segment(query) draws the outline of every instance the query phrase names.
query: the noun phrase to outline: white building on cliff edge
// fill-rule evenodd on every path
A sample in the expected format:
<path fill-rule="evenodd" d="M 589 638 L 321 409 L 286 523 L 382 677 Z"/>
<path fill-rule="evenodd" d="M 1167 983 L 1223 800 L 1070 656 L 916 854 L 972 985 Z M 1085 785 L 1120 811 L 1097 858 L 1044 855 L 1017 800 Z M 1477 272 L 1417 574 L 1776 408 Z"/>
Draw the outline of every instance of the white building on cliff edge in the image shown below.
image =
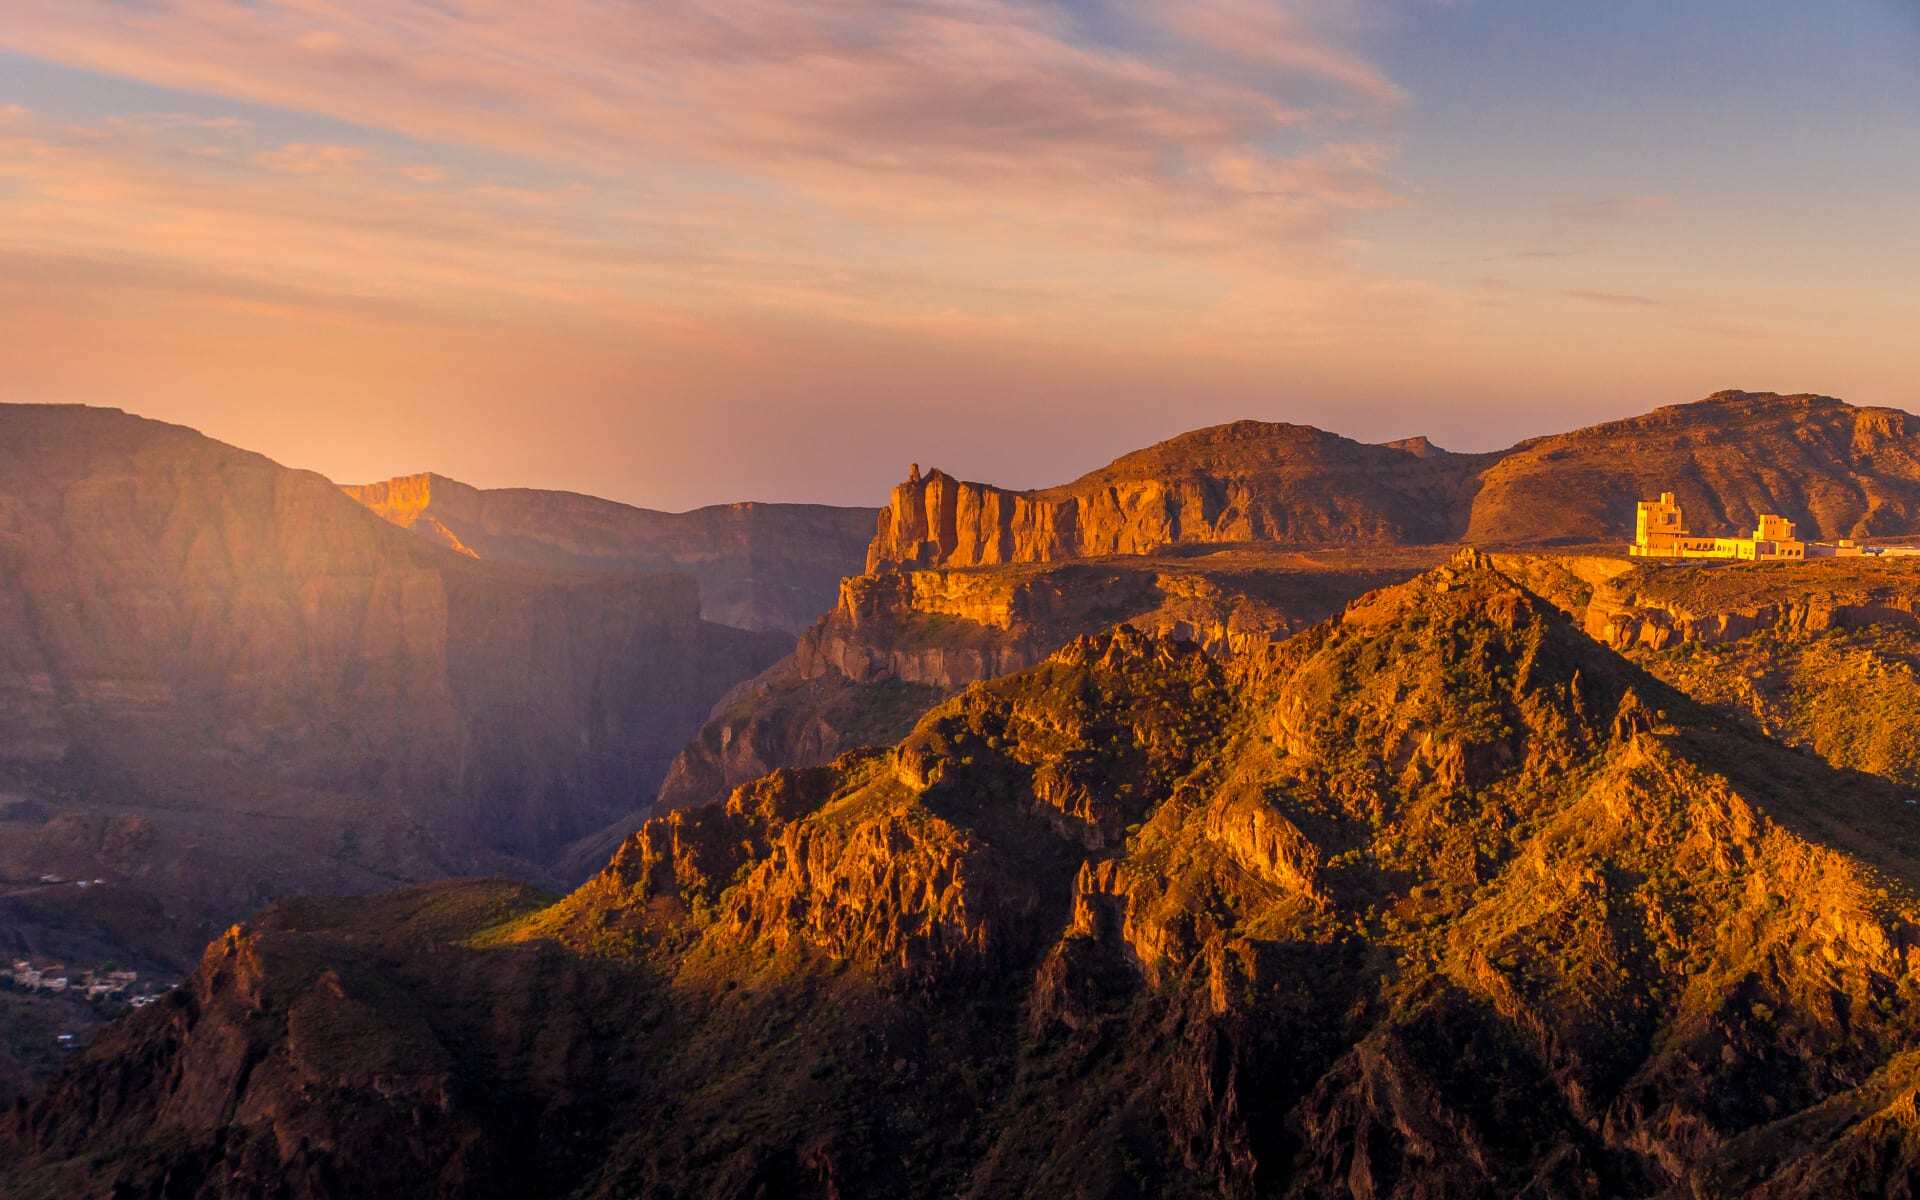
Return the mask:
<path fill-rule="evenodd" d="M 1665 559 L 1705 559 L 1759 561 L 1802 561 L 1809 558 L 1905 556 L 1920 554 L 1912 548 L 1865 547 L 1848 538 L 1832 543 L 1807 541 L 1796 536 L 1793 522 L 1777 514 L 1762 514 L 1751 537 L 1726 537 L 1695 535 L 1686 529 L 1681 508 L 1672 492 L 1662 492 L 1657 500 L 1637 503 L 1635 542 L 1629 547 L 1630 556 Z"/>

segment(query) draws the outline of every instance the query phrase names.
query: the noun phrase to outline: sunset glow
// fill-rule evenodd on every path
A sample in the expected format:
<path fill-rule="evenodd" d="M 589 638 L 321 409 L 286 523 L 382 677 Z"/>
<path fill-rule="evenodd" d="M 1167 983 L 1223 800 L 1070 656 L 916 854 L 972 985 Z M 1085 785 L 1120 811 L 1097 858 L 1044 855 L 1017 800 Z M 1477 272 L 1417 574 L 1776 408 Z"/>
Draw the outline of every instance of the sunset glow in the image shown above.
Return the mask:
<path fill-rule="evenodd" d="M 1516 0 L 1161 0 L 1129 5 L 994 0 L 461 4 L 327 0 L 11 0 L 0 20 L 0 360 L 14 400 L 105 403 L 193 426 L 348 482 L 431 468 L 483 485 L 557 485 L 665 508 L 750 498 L 879 503 L 912 458 L 1008 484 L 1040 484 L 1184 428 L 1242 416 L 1310 422 L 1370 440 L 1420 433 L 1467 450 L 1735 387 L 1834 393 L 1857 403 L 1920 407 L 1915 360 L 1920 17 L 1906 0 L 1867 0 L 1835 10 L 1776 2 L 1538 4 Z"/>

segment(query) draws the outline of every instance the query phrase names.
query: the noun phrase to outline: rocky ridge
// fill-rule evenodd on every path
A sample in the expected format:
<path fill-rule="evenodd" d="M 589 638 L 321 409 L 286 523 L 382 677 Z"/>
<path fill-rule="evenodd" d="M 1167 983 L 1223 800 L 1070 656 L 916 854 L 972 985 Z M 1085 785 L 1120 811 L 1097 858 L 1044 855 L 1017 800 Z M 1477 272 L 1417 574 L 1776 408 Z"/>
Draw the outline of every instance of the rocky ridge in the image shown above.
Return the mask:
<path fill-rule="evenodd" d="M 1468 554 L 1287 640 L 1223 655 L 1128 628 L 1077 639 L 1029 671 L 970 688 L 929 713 L 897 747 L 763 778 L 718 804 L 649 821 L 590 883 L 551 907 L 476 887 L 274 913 L 218 942 L 181 999 L 124 1025 L 9 1125 L 6 1167 L 30 1197 L 84 1182 L 123 1195 L 240 1195 L 270 1179 L 289 1197 L 335 1195 L 404 1176 L 425 1190 L 503 1196 L 532 1178 L 553 1195 L 1606 1196 L 1897 1194 L 1914 1183 L 1920 831 L 1911 791 L 1795 753 L 1695 703 L 1582 633 L 1562 611 L 1482 555 Z M 394 909 L 457 910 L 438 924 L 397 920 Z"/>
<path fill-rule="evenodd" d="M 1813 752 L 1840 768 L 1869 772 L 1909 786 L 1920 785 L 1920 736 L 1912 717 L 1920 708 L 1920 563 L 1897 559 L 1823 560 L 1785 569 L 1779 564 L 1638 564 L 1622 559 L 1501 555 L 1495 559 L 1571 614 L 1591 636 L 1622 651 L 1663 680 L 1729 714 L 1741 716 L 1772 737 Z"/>
<path fill-rule="evenodd" d="M 1371 446 L 1305 426 L 1245 421 L 1196 431 L 1129 455 L 1072 483 L 1041 491 L 1017 492 L 956 479 L 937 469 L 895 487 L 867 554 L 869 574 L 885 566 L 973 566 L 1145 553 L 1166 545 L 1259 542 L 1308 545 L 1433 543 L 1450 540 L 1451 514 L 1465 502 L 1474 470 L 1484 457 L 1402 445 Z"/>
<path fill-rule="evenodd" d="M 1438 552 L 1296 553 L 1228 549 L 1195 556 L 1151 556 L 1046 565 L 890 571 L 843 580 L 838 605 L 802 638 L 791 655 L 724 699 L 705 728 L 675 759 L 655 805 L 664 810 L 722 797 L 728 789 L 778 767 L 819 765 L 855 747 L 896 742 L 931 705 L 973 683 L 1029 667 L 1077 636 L 1124 623 L 1192 641 L 1211 653 L 1235 653 L 1288 635 L 1328 616 L 1361 592 L 1403 579 L 1429 563 Z"/>
<path fill-rule="evenodd" d="M 1308 427 L 1245 421 L 1189 433 L 1122 458 L 1072 483 L 1024 493 L 956 479 L 936 469 L 896 486 L 867 553 L 867 569 L 1047 562 L 1184 545 L 1258 541 L 1299 545 L 1469 543 L 1485 547 L 1588 544 L 1631 537 L 1635 501 L 1674 490 L 1696 529 L 1749 529 L 1761 512 L 1779 512 L 1795 520 L 1806 535 L 1830 538 L 1879 536 L 1920 530 L 1920 418 L 1894 409 L 1855 407 L 1830 397 L 1723 391 L 1696 403 L 1664 407 L 1642 416 L 1531 440 L 1501 452 L 1455 455 L 1420 437 L 1371 446 Z"/>

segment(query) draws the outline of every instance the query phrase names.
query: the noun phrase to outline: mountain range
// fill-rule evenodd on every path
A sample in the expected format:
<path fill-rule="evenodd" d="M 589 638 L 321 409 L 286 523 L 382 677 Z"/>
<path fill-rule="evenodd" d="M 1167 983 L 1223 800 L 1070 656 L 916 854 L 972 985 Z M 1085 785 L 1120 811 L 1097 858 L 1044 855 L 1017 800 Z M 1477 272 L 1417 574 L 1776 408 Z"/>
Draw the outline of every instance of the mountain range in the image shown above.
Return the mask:
<path fill-rule="evenodd" d="M 751 504 L 665 515 L 562 492 L 479 491 L 430 474 L 348 489 L 176 428 L 101 409 L 0 406 L 0 904 L 14 952 L 137 962 L 186 982 L 63 1061 L 18 1062 L 13 1085 L 65 1068 L 5 1118 L 0 1167 L 22 1195 L 215 1196 L 1801 1196 L 1910 1194 L 1920 1187 L 1912 954 L 1920 943 L 1920 573 L 1902 560 L 1663 565 L 1626 559 L 1634 499 L 1675 490 L 1696 530 L 1728 530 L 1780 511 L 1817 537 L 1920 533 L 1920 417 L 1812 396 L 1729 393 L 1481 455 L 1246 421 L 1177 437 L 1057 488 L 1016 492 L 915 469 L 882 511 Z"/>
<path fill-rule="evenodd" d="M 1480 546 L 1582 544 L 1631 536 L 1634 502 L 1672 490 L 1698 528 L 1750 527 L 1762 511 L 1788 515 L 1811 537 L 1859 537 L 1912 532 L 1920 521 L 1920 419 L 1899 410 L 1855 407 L 1826 396 L 1729 392 L 1633 418 L 1525 441 L 1502 453 L 1458 454 L 1435 448 L 1425 437 L 1372 446 L 1306 426 L 1245 421 L 1189 433 L 1124 457 L 1071 483 L 1028 493 L 963 482 L 935 469 L 895 488 L 867 558 L 869 572 L 884 565 L 971 566 L 1149 552 L 1163 546 L 1263 541 L 1299 545 L 1469 542 Z"/>
<path fill-rule="evenodd" d="M 214 942 L 188 988 L 106 1033 L 41 1099 L 16 1109 L 10 1133 L 24 1195 L 55 1195 L 80 1182 L 119 1194 L 1387 1196 L 1885 1195 L 1913 1178 L 1920 825 L 1909 790 L 1839 770 L 1714 713 L 1583 634 L 1565 612 L 1470 551 L 1286 641 L 1226 655 L 1128 628 L 1079 638 L 1039 665 L 946 701 L 897 746 L 762 778 L 718 804 L 651 820 L 582 888 L 553 904 L 506 885 L 448 885 L 366 901 L 286 902 Z"/>
<path fill-rule="evenodd" d="M 575 493 L 526 489 L 479 489 L 430 472 L 342 489 L 382 517 L 469 557 L 539 568 L 685 573 L 698 582 L 703 619 L 744 629 L 799 633 L 832 604 L 840 577 L 858 572 L 874 526 L 874 510 L 820 505 L 744 503 L 716 505 L 677 514 L 648 510 Z"/>
<path fill-rule="evenodd" d="M 1243 422 L 1196 431 L 1123 458 L 1071 484 L 1019 494 L 929 471 L 896 488 L 868 552 L 868 574 L 843 584 L 839 601 L 784 660 L 733 692 L 675 761 L 658 800 L 667 809 L 713 798 L 777 765 L 820 765 L 853 746 L 900 738 L 932 703 L 972 682 L 1032 664 L 1073 637 L 1125 620 L 1218 644 L 1234 637 L 1283 635 L 1331 614 L 1353 597 L 1438 562 L 1450 540 L 1492 547 L 1617 548 L 1631 536 L 1635 501 L 1675 490 L 1696 529 L 1749 529 L 1762 512 L 1783 512 L 1810 536 L 1853 537 L 1920 531 L 1920 417 L 1818 397 L 1727 392 L 1634 418 L 1522 443 L 1504 454 L 1454 455 L 1421 438 L 1370 446 L 1304 426 Z"/>
<path fill-rule="evenodd" d="M 361 891 L 448 876 L 493 872 L 546 881 L 568 845 L 649 802 L 673 756 L 727 687 L 778 659 L 790 639 L 702 620 L 696 581 L 684 575 L 545 570 L 463 556 L 392 527 L 321 479 L 178 428 L 99 408 L 0 406 L 0 870 L 1 954 L 179 971 L 208 937 L 236 917 L 282 894 Z"/>

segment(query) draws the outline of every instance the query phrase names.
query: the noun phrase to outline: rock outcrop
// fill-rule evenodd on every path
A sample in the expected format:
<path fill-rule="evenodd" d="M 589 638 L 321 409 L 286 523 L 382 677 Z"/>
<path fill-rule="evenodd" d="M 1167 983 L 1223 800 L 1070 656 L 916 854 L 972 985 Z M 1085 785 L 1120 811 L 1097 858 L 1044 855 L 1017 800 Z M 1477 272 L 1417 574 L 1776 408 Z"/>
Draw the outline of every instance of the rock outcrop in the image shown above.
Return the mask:
<path fill-rule="evenodd" d="M 867 555 L 868 572 L 887 566 L 975 566 L 1144 553 L 1166 545 L 1265 541 L 1306 545 L 1434 543 L 1450 539 L 1470 494 L 1475 470 L 1486 458 L 1405 445 L 1368 445 L 1305 426 L 1246 421 L 1196 431 L 1127 456 L 1072 483 L 1041 491 L 1017 492 L 958 480 L 936 469 L 895 487 Z"/>
<path fill-rule="evenodd" d="M 674 760 L 655 806 L 665 811 L 721 797 L 727 790 L 778 767 L 819 765 L 854 747 L 895 742 L 935 703 L 973 683 L 1030 667 L 1075 637 L 1124 623 L 1193 642 L 1212 653 L 1228 653 L 1266 644 L 1322 620 L 1364 591 L 1406 578 L 1432 560 L 1423 553 L 1278 555 L 1240 549 L 1187 558 L 1115 558 L 1093 563 L 889 571 L 845 579 L 836 608 L 803 637 L 789 657 L 726 697 L 701 733 Z"/>
<path fill-rule="evenodd" d="M 1920 563 L 1907 559 L 1824 560 L 1787 568 L 1774 564 L 1640 564 L 1618 559 L 1501 555 L 1496 560 L 1568 612 L 1589 635 L 1627 654 L 1661 679 L 1790 745 L 1810 750 L 1840 768 L 1869 772 L 1908 786 L 1920 786 L 1920 731 L 1913 719 L 1920 706 Z"/>
<path fill-rule="evenodd" d="M 1911 790 L 1828 766 L 1715 715 L 1583 634 L 1565 614 L 1484 555 L 1466 554 L 1288 640 L 1225 654 L 1127 628 L 1076 639 L 1031 670 L 971 688 L 933 710 L 893 749 L 763 778 L 718 804 L 649 821 L 590 883 L 550 907 L 481 886 L 276 910 L 218 940 L 182 997 L 117 1029 L 8 1123 L 0 1167 L 24 1198 L 85 1189 L 126 1196 L 374 1193 L 398 1178 L 439 1194 L 635 1195 L 946 1196 L 1818 1196 L 1904 1194 L 1917 1171 L 1912 1046 L 1920 1034 L 1920 820 Z"/>
<path fill-rule="evenodd" d="M 838 579 L 859 570 L 873 520 L 872 510 L 821 505 L 741 503 L 710 506 L 681 513 L 658 512 L 571 492 L 524 489 L 479 489 L 439 475 L 422 474 L 342 488 L 350 496 L 393 523 L 473 558 L 551 569 L 677 572 L 697 580 L 703 619 L 739 628 L 800 633 L 831 605 Z"/>
<path fill-rule="evenodd" d="M 896 487 L 867 553 L 867 569 L 1040 562 L 1151 551 L 1164 546 L 1242 542 L 1393 545 L 1452 542 L 1506 546 L 1592 543 L 1631 537 L 1635 501 L 1673 490 L 1699 529 L 1750 529 L 1761 512 L 1782 512 L 1811 537 L 1863 537 L 1920 531 L 1920 419 L 1895 409 L 1857 408 L 1828 397 L 1723 392 L 1698 402 L 1522 443 L 1504 452 L 1456 455 L 1417 438 L 1370 446 L 1308 427 L 1247 421 L 1196 431 L 1129 455 L 1072 483 L 1028 493 L 961 481 L 935 469 Z"/>

